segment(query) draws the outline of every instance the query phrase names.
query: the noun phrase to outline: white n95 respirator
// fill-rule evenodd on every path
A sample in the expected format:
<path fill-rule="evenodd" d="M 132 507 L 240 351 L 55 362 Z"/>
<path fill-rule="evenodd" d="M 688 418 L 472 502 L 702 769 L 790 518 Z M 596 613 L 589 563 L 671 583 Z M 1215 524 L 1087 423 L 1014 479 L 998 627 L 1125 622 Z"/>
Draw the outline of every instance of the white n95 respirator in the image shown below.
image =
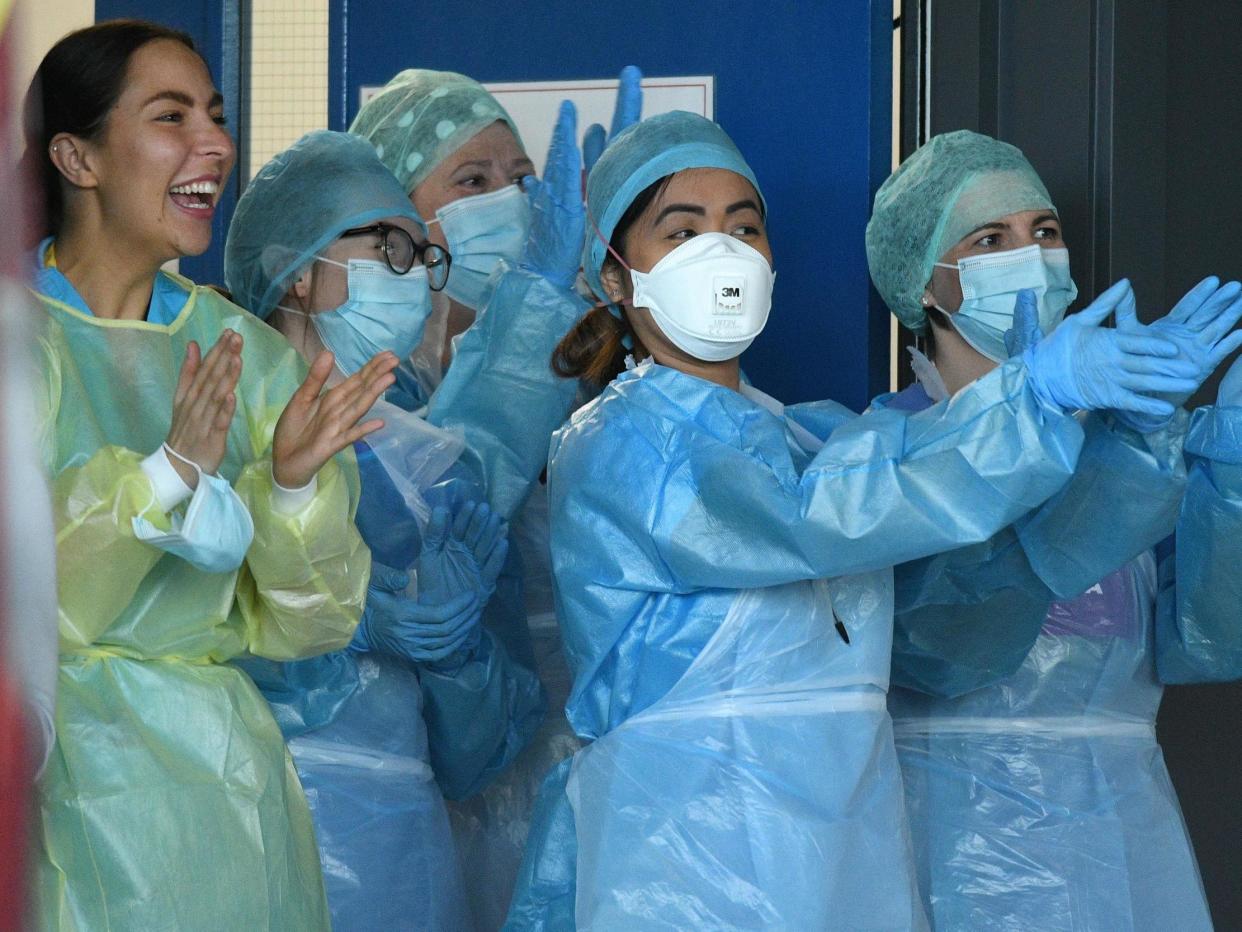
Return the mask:
<path fill-rule="evenodd" d="M 657 326 L 674 345 L 691 356 L 707 362 L 719 362 L 738 357 L 763 330 L 769 315 L 775 274 L 765 257 L 751 246 L 728 234 L 712 232 L 696 235 L 664 256 L 648 273 L 630 270 L 634 289 L 632 306 L 648 308 Z"/>

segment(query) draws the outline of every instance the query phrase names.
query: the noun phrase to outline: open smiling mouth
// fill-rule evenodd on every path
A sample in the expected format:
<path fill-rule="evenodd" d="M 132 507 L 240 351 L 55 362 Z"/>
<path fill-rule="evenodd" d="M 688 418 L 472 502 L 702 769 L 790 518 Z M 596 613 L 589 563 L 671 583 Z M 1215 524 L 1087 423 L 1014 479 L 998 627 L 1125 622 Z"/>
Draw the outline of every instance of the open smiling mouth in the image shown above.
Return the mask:
<path fill-rule="evenodd" d="M 219 189 L 219 183 L 212 181 L 198 181 L 174 186 L 169 189 L 170 198 L 180 207 L 188 211 L 208 213 L 213 210 L 217 193 Z"/>

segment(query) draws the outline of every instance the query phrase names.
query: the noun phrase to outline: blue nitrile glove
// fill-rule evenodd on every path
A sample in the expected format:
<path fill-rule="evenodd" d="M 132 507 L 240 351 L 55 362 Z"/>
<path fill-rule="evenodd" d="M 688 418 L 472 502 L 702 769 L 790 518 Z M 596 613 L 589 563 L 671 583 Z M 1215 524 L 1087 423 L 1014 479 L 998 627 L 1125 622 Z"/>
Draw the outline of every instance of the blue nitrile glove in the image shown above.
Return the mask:
<path fill-rule="evenodd" d="M 507 523 L 485 503 L 467 502 L 456 511 L 450 527 L 448 511 L 434 508 L 417 565 L 418 602 L 429 604 L 444 604 L 461 591 L 473 591 L 478 597 L 480 620 L 483 607 L 494 590 L 508 552 Z M 453 667 L 466 661 L 478 646 L 482 633 L 481 624 L 475 623 L 456 652 L 445 654 L 439 667 Z"/>
<path fill-rule="evenodd" d="M 543 180 L 528 176 L 523 179 L 523 187 L 531 200 L 531 226 L 524 254 L 518 266 L 537 275 L 566 290 L 574 284 L 580 265 L 586 226 L 581 184 L 582 160 L 576 141 L 577 113 L 571 101 L 563 101 L 549 149 Z"/>
<path fill-rule="evenodd" d="M 1218 389 L 1217 406 L 1242 406 L 1242 356 L 1230 366 Z"/>
<path fill-rule="evenodd" d="M 447 509 L 435 508 L 423 536 L 422 548 L 417 562 L 418 596 L 414 600 L 404 594 L 409 584 L 409 575 L 374 563 L 363 616 L 351 646 L 359 650 L 378 650 L 434 666 L 459 665 L 472 654 L 481 639 L 481 619 L 484 606 L 492 592 L 508 551 L 507 524 L 484 503 L 467 502 L 458 509 L 451 522 Z"/>
<path fill-rule="evenodd" d="M 1034 291 L 1027 289 L 1019 290 L 1015 304 L 1014 320 L 1013 327 L 1004 334 L 1004 343 L 1010 358 L 1019 356 L 1035 346 L 1044 336 L 1040 327 L 1037 300 Z"/>
<path fill-rule="evenodd" d="M 1195 390 L 1205 381 L 1221 362 L 1242 345 L 1242 332 L 1233 329 L 1242 316 L 1242 285 L 1230 281 L 1222 286 L 1216 277 L 1210 276 L 1191 289 L 1168 314 L 1148 325 L 1141 324 L 1131 306 L 1128 314 L 1118 310 L 1117 329 L 1121 332 L 1153 335 L 1169 341 L 1178 348 L 1179 358 L 1190 361 L 1195 367 Z M 1149 433 L 1164 426 L 1168 419 L 1117 411 L 1118 420 L 1141 433 Z M 1189 399 L 1193 391 L 1168 395 L 1166 399 L 1179 408 Z"/>
<path fill-rule="evenodd" d="M 357 651 L 377 651 L 419 662 L 442 661 L 462 649 L 473 635 L 476 639 L 483 606 L 476 592 L 466 590 L 447 601 L 435 604 L 424 604 L 403 594 L 409 580 L 408 574 L 372 563 L 372 579 L 362 617 L 350 646 Z"/>
<path fill-rule="evenodd" d="M 483 601 L 492 593 L 508 550 L 507 523 L 484 502 L 466 502 L 456 510 L 450 526 L 448 511 L 443 508 L 435 508 L 424 534 L 423 545 L 417 564 L 418 595 L 419 601 L 442 602 L 467 589 L 477 592 Z"/>
<path fill-rule="evenodd" d="M 1177 346 L 1168 340 L 1148 334 L 1129 333 L 1099 326 L 1115 310 L 1121 316 L 1133 312 L 1134 296 L 1129 282 L 1123 278 L 1081 311 L 1066 318 L 1050 335 L 1039 339 L 1033 292 L 1020 291 L 1015 312 L 1016 341 L 1029 345 L 1023 353 L 1034 393 L 1067 411 L 1079 409 L 1129 411 L 1168 419 L 1175 410 L 1173 405 L 1152 395 L 1194 391 L 1196 368 L 1190 361 L 1180 358 Z"/>
<path fill-rule="evenodd" d="M 612 142 L 620 132 L 640 120 L 642 104 L 641 72 L 635 65 L 628 65 L 621 71 L 611 126 L 607 134 L 601 124 L 592 124 L 585 132 L 583 143 L 583 165 L 588 174 L 608 144 Z"/>

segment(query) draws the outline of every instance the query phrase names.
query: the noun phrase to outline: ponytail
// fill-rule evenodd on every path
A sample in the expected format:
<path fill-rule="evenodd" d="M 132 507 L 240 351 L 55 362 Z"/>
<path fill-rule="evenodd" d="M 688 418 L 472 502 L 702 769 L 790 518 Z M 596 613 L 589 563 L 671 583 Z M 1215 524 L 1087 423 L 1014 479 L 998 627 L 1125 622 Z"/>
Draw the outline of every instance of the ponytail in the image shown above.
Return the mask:
<path fill-rule="evenodd" d="M 625 357 L 631 352 L 625 345 L 627 337 L 634 339 L 628 321 L 615 317 L 607 307 L 596 307 L 583 317 L 557 345 L 551 359 L 551 368 L 558 376 L 583 380 L 597 388 L 603 388 L 625 369 Z"/>

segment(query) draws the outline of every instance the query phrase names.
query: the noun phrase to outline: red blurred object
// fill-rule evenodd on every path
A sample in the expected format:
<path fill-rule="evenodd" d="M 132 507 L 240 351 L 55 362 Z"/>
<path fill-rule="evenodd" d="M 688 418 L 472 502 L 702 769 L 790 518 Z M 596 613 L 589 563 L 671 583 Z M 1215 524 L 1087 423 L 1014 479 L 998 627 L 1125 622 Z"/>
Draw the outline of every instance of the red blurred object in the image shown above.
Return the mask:
<path fill-rule="evenodd" d="M 0 667 L 0 746 L 3 750 L 0 760 L 0 930 L 16 932 L 22 927 L 27 881 L 26 840 L 28 831 L 28 813 L 30 782 L 22 705 L 16 687 Z"/>
<path fill-rule="evenodd" d="M 0 932 L 20 929 L 25 908 L 28 824 L 31 782 L 23 706 L 16 682 L 4 665 L 5 652 L 0 649 Z M 11 72 L 14 12 L 10 3 L 6 16 L 4 0 L 0 0 L 0 219 L 0 277 L 21 278 L 23 196 L 22 180 L 13 166 L 13 156 L 20 151 L 16 141 L 9 139 L 15 97 Z M 12 621 L 7 615 L 12 600 L 0 597 L 0 647 Z M 0 576 L 0 595 L 7 595 L 9 580 Z M 5 410 L 4 391 L 0 383 L 0 418 Z M 7 450 L 0 449 L 0 471 L 4 468 Z M 0 538 L 0 557 L 9 542 Z"/>

